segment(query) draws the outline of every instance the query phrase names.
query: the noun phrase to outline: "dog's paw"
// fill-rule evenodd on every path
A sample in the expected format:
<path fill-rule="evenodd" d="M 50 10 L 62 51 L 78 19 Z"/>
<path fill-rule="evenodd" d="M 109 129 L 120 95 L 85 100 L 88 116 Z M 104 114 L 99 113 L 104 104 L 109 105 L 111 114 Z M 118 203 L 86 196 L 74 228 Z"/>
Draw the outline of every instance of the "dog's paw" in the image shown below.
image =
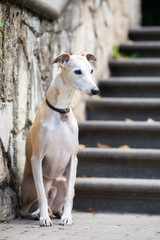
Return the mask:
<path fill-rule="evenodd" d="M 66 226 L 67 226 L 71 225 L 73 221 L 72 220 L 72 216 L 70 215 L 71 216 L 63 215 L 62 214 L 61 221 L 61 225 Z"/>
<path fill-rule="evenodd" d="M 50 217 L 46 217 L 48 218 L 40 218 L 40 226 L 52 226 L 53 225 L 51 220 Z"/>

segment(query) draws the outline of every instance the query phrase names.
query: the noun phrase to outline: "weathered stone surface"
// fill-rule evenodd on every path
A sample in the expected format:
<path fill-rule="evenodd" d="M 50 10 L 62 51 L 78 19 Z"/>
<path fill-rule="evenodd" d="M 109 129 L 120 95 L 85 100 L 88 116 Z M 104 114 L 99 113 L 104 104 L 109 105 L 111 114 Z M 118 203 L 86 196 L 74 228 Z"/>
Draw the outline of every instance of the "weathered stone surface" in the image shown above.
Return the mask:
<path fill-rule="evenodd" d="M 102 9 L 104 21 L 107 26 L 111 28 L 113 28 L 113 15 L 108 6 L 108 5 L 107 1 L 103 1 L 102 4 Z"/>
<path fill-rule="evenodd" d="M 111 11 L 111 12 L 115 13 L 113 12 L 117 12 L 116 11 L 121 9 L 121 0 L 113 0 L 115 1 L 111 0 L 108 0 L 108 4 Z"/>
<path fill-rule="evenodd" d="M 71 0 L 69 4 L 68 5 L 65 10 L 65 14 L 63 14 L 63 17 L 58 18 L 55 22 L 53 26 L 54 32 L 57 33 L 58 33 L 65 30 L 66 31 L 71 31 L 71 32 L 78 27 L 81 23 L 81 8 L 79 2 L 75 0 Z M 71 20 L 75 19 L 74 20 L 74 21 Z"/>
<path fill-rule="evenodd" d="M 28 68 L 26 59 L 24 53 L 22 45 L 19 45 L 18 54 L 18 60 L 17 69 L 18 67 L 17 74 L 17 107 L 18 105 L 17 114 L 17 126 L 18 130 L 20 130 L 24 128 L 26 120 L 27 105 L 27 101 L 28 77 Z"/>
<path fill-rule="evenodd" d="M 39 59 L 40 65 L 41 79 L 46 82 L 45 83 L 48 89 L 49 84 L 51 81 L 51 63 L 50 65 L 51 59 L 50 47 L 51 41 L 51 35 L 48 33 L 44 33 L 41 37 L 39 41 Z M 47 90 L 46 88 L 45 90 Z"/>
<path fill-rule="evenodd" d="M 16 9 L 15 8 L 11 8 L 9 12 L 9 7 L 6 3 L 6 5 L 3 5 L 4 15 L 3 23 L 4 25 L 2 34 L 1 39 L 2 37 L 2 51 L 1 55 L 2 63 L 2 72 L 4 77 L 3 78 L 1 84 L 0 82 L 1 88 L 1 97 L 6 100 L 10 101 L 14 99 L 14 65 L 17 63 L 15 62 L 16 56 L 16 51 L 18 43 L 18 37 L 20 33 L 20 10 L 16 11 Z"/>
<path fill-rule="evenodd" d="M 140 23 L 141 19 L 141 1 L 137 0 L 131 0 L 129 1 L 129 5 L 130 13 L 129 11 L 130 16 L 129 17 L 129 23 L 130 27 L 134 27 L 138 25 Z"/>
<path fill-rule="evenodd" d="M 9 161 L 10 165 L 10 171 L 9 169 L 10 174 L 7 180 L 8 183 L 12 182 L 12 185 L 15 185 L 15 189 L 18 191 L 19 186 L 21 185 L 23 174 L 25 162 L 25 145 L 27 132 L 27 128 L 26 130 L 23 130 L 16 134 L 11 134 L 10 139 L 10 143 L 8 153 L 10 157 Z M 9 174 L 8 172 L 7 174 Z"/>
<path fill-rule="evenodd" d="M 120 43 L 118 42 L 123 42 L 125 38 L 126 39 L 127 38 L 127 34 L 129 34 L 125 31 L 124 30 L 124 29 L 128 29 L 129 28 L 128 21 L 128 20 L 126 16 L 122 16 L 120 12 L 116 12 L 114 18 L 114 25 L 116 26 L 114 34 L 115 34 L 116 44 Z"/>
<path fill-rule="evenodd" d="M 16 150 L 17 166 L 17 174 L 16 172 L 17 178 L 17 183 L 20 185 L 22 181 L 23 174 L 25 162 L 25 149 L 26 135 L 26 131 L 22 131 L 15 137 L 14 141 L 15 140 L 17 144 L 16 145 Z"/>
<path fill-rule="evenodd" d="M 8 219 L 12 219 L 16 216 L 17 200 L 16 193 L 9 187 L 8 187 L 4 190 L 0 190 L 0 196 L 4 196 L 2 197 L 1 198 L 1 202 L 0 200 L 1 205 L 0 207 L 1 209 L 0 214 L 0 218 L 3 220 Z"/>
<path fill-rule="evenodd" d="M 31 14 L 27 12 L 24 12 L 23 14 L 24 22 L 37 36 L 40 32 L 40 22 L 38 17 L 34 16 Z"/>
<path fill-rule="evenodd" d="M 28 113 L 29 121 L 32 122 L 33 122 L 36 114 L 39 108 L 42 103 L 42 99 L 44 99 L 44 91 L 42 96 L 42 87 L 40 79 L 40 72 L 38 64 L 38 62 L 35 56 L 33 56 L 32 63 L 30 71 L 30 79 L 29 77 L 30 85 L 30 89 L 28 99 Z"/>
<path fill-rule="evenodd" d="M 87 21 L 83 24 L 73 32 L 72 41 L 72 52 L 78 53 L 78 55 L 81 51 L 88 50 L 86 51 L 94 54 L 95 52 L 95 42 L 96 42 L 95 38 L 94 27 L 94 23 L 92 18 L 91 15 L 89 15 Z"/>
<path fill-rule="evenodd" d="M 121 0 L 122 10 L 122 11 L 124 15 L 128 15 L 130 12 L 131 11 L 130 7 L 130 3 L 132 0 L 131 1 L 125 0 Z M 134 0 L 134 4 L 135 2 L 135 0 Z M 135 6 L 134 7 L 135 9 Z M 129 10 L 130 8 L 130 11 Z"/>
<path fill-rule="evenodd" d="M 4 165 L 4 161 L 2 151 L 0 147 L 0 183 L 3 182 L 6 177 L 6 173 Z"/>
<path fill-rule="evenodd" d="M 9 139 L 10 133 L 13 127 L 13 104 L 12 102 L 8 103 L 10 102 L 2 103 L 0 101 L 0 124 L 1 122 L 0 127 L 0 138 L 4 147 L 5 151 L 7 152 L 9 144 Z"/>
<path fill-rule="evenodd" d="M 109 47 L 110 47 L 114 39 L 110 38 L 114 35 L 106 25 L 103 16 L 103 11 L 102 9 L 98 9 L 96 14 L 95 27 L 96 36 L 97 36 L 96 43 L 97 47 L 96 50 L 96 55 L 97 59 L 102 59 L 102 61 L 97 61 L 96 64 L 96 69 L 97 69 L 96 73 L 96 77 L 99 78 L 106 78 L 109 73 L 105 70 L 107 70 L 107 67 L 108 57 L 111 50 Z M 106 44 L 106 46 L 104 49 L 104 45 Z"/>
<path fill-rule="evenodd" d="M 33 11 L 34 11 L 44 17 L 48 19 L 54 20 L 55 19 L 60 15 L 66 5 L 68 1 L 69 0 L 60 0 L 62 1 L 56 0 L 44 0 L 46 1 L 40 0 L 33 0 L 35 1 L 29 0 L 16 0 L 14 1 L 24 6 L 25 6 Z"/>
<path fill-rule="evenodd" d="M 94 8 L 97 9 L 100 7 L 101 1 L 102 0 L 94 0 Z"/>
<path fill-rule="evenodd" d="M 31 31 L 27 26 L 27 30 L 26 43 L 26 50 L 28 64 L 29 63 L 33 62 L 32 61 L 33 55 L 37 53 L 35 52 L 34 54 L 36 41 L 36 37 L 33 32 L 34 31 Z"/>

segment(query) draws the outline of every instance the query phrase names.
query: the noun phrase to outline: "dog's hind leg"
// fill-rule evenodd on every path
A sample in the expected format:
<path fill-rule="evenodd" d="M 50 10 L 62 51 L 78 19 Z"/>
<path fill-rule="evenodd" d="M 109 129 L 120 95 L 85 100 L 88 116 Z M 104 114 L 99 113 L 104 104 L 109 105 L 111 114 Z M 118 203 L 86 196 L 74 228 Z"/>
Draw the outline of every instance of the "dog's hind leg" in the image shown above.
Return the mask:
<path fill-rule="evenodd" d="M 53 186 L 51 186 L 50 191 L 48 193 L 48 200 L 49 214 L 52 218 L 53 217 L 52 208 L 53 203 L 57 194 L 57 188 Z"/>
<path fill-rule="evenodd" d="M 64 178 L 59 178 L 55 180 L 53 180 L 52 184 L 52 188 L 55 189 L 56 187 L 56 195 L 52 202 L 52 205 L 50 205 L 51 210 L 53 215 L 54 215 L 58 218 L 60 219 L 62 215 L 63 212 L 62 211 L 64 204 L 64 202 L 66 194 L 66 179 Z M 52 189 L 51 191 L 53 191 Z"/>

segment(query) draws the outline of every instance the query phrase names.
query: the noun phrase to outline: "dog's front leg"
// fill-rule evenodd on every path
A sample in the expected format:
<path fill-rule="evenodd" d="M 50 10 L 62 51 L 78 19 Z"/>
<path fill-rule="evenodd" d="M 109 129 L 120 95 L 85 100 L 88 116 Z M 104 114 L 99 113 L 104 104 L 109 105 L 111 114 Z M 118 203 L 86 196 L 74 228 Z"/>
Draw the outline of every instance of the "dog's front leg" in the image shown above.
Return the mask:
<path fill-rule="evenodd" d="M 52 222 L 48 214 L 48 203 L 44 187 L 42 171 L 42 159 L 37 159 L 36 157 L 32 157 L 31 162 L 32 166 L 32 170 L 35 184 L 37 193 L 39 206 L 40 210 L 40 225 L 43 226 L 51 226 L 52 224 Z"/>
<path fill-rule="evenodd" d="M 67 190 L 64 205 L 64 210 L 63 214 L 61 218 L 61 225 L 71 225 L 72 223 L 72 214 L 73 200 L 75 191 L 74 189 L 76 177 L 77 167 L 78 160 L 76 156 L 72 156 L 68 166 L 67 167 L 66 171 L 67 183 Z"/>

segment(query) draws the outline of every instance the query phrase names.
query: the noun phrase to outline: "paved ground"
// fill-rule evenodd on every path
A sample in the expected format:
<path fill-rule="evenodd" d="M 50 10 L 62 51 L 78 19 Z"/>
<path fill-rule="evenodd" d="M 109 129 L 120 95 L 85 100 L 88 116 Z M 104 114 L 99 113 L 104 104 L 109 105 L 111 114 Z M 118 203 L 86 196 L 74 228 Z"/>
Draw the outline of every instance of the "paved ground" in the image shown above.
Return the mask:
<path fill-rule="evenodd" d="M 60 221 L 61 220 L 53 219 L 53 227 L 39 227 L 38 221 L 24 220 L 13 220 L 8 223 L 0 223 L 0 240 L 18 240 L 32 240 L 36 239 L 43 240 L 82 240 L 125 240 L 160 240 L 160 216 L 147 215 L 131 214 L 124 214 L 92 213 L 83 213 L 73 212 L 74 220 L 74 225 L 65 227 L 59 225 Z"/>

